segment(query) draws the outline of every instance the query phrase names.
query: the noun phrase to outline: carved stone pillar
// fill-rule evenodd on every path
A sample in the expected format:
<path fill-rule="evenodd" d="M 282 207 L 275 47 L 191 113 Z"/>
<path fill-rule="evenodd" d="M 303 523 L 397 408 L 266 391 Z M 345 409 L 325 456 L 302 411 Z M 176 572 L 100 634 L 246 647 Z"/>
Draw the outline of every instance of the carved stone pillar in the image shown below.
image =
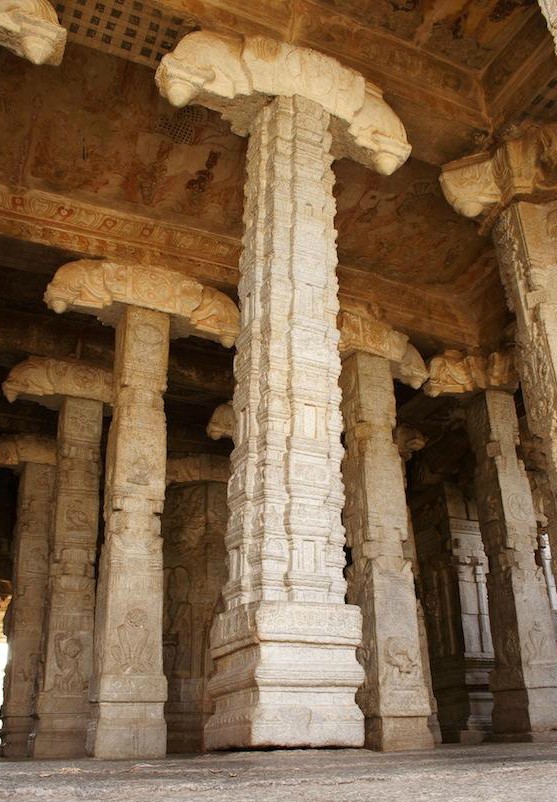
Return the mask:
<path fill-rule="evenodd" d="M 54 441 L 44 440 L 34 437 L 5 437 L 0 440 L 0 465 L 17 469 L 19 476 L 16 528 L 14 532 L 12 598 L 7 616 L 9 653 L 4 682 L 2 742 L 4 757 L 12 758 L 29 756 L 29 738 L 35 725 L 36 701 L 40 678 L 42 641 L 46 606 L 49 560 L 49 545 L 54 491 L 56 454 Z"/>
<path fill-rule="evenodd" d="M 363 742 L 363 721 L 353 696 L 363 676 L 355 654 L 361 635 L 361 617 L 357 607 L 344 604 L 342 504 L 338 333 L 335 320 L 338 312 L 332 158 L 344 154 L 390 174 L 409 153 L 403 126 L 383 100 L 379 89 L 323 54 L 261 37 L 238 39 L 198 31 L 185 37 L 161 63 L 156 78 L 162 93 L 176 106 L 194 101 L 221 111 L 238 134 L 249 135 L 243 245 L 239 288 L 242 322 L 235 365 L 237 385 L 234 397 L 236 427 L 229 495 L 230 514 L 227 535 L 230 577 L 224 591 L 226 608 L 213 627 L 212 650 L 217 669 L 209 687 L 217 705 L 204 733 L 208 748 L 283 746 L 358 746 Z"/>
<path fill-rule="evenodd" d="M 2 388 L 10 401 L 19 397 L 58 407 L 57 462 L 45 631 L 44 668 L 37 704 L 37 722 L 33 738 L 32 756 L 45 758 L 82 756 L 85 752 L 85 737 L 89 717 L 88 686 L 92 665 L 95 589 L 95 566 L 98 529 L 100 458 L 103 406 L 111 402 L 111 379 L 109 371 L 79 362 L 31 357 L 13 369 Z"/>
<path fill-rule="evenodd" d="M 346 451 L 343 473 L 347 494 L 345 521 L 348 545 L 351 550 L 352 562 L 348 572 L 348 600 L 361 608 L 363 616 L 363 637 L 359 658 L 365 670 L 364 685 L 358 690 L 357 699 L 365 715 L 367 747 L 389 750 L 398 750 L 430 747 L 434 742 L 427 723 L 431 711 L 422 666 L 412 566 L 403 549 L 408 536 L 406 503 L 401 462 L 393 437 L 396 415 L 393 380 L 388 360 L 358 351 L 344 360 L 341 379 L 346 438 Z"/>
<path fill-rule="evenodd" d="M 472 400 L 468 408 L 468 431 L 477 462 L 476 481 L 479 519 L 485 548 L 489 561 L 488 590 L 491 625 L 496 663 L 490 682 L 494 698 L 493 730 L 496 737 L 514 740 L 530 740 L 554 738 L 557 728 L 557 649 L 542 569 L 536 565 L 534 551 L 536 547 L 537 531 L 531 493 L 523 465 L 517 458 L 518 426 L 513 396 L 506 392 L 489 390 Z"/>
<path fill-rule="evenodd" d="M 434 693 L 431 669 L 429 644 L 423 604 L 423 586 L 417 553 L 415 536 L 410 508 L 407 502 L 407 540 L 403 544 L 403 551 L 406 557 L 411 560 L 416 596 L 416 605 L 422 669 L 427 689 L 431 712 L 428 721 L 428 725 L 434 739 L 435 744 L 439 744 L 443 741 L 438 718 L 438 704 Z M 405 488 L 407 490 L 406 471 L 406 462 L 410 460 L 413 453 L 422 449 L 428 441 L 419 430 L 403 424 L 398 426 L 395 431 L 395 440 L 400 454 Z"/>
<path fill-rule="evenodd" d="M 172 271 L 161 268 L 81 261 L 62 266 L 45 292 L 46 302 L 59 313 L 71 308 L 94 313 L 101 319 L 116 326 L 116 349 L 113 383 L 113 416 L 109 433 L 105 479 L 105 540 L 100 561 L 95 628 L 95 656 L 90 688 L 93 713 L 87 736 L 87 751 L 98 758 L 162 757 L 166 751 L 166 727 L 162 711 L 168 690 L 163 670 L 162 639 L 163 607 L 163 569 L 160 521 L 165 493 L 166 457 L 166 426 L 163 398 L 166 382 L 170 336 L 186 336 L 192 333 L 232 346 L 238 325 L 238 309 L 226 296 Z"/>
<path fill-rule="evenodd" d="M 557 142 L 557 124 L 528 127 L 520 137 L 503 142 L 490 158 L 483 154 L 447 164 L 443 169 L 441 184 L 447 199 L 456 210 L 469 217 L 478 216 L 484 232 L 492 228 L 497 251 L 501 276 L 509 307 L 516 314 L 516 362 L 521 381 L 530 431 L 542 440 L 553 500 L 550 506 L 557 510 L 557 261 L 554 256 L 557 245 L 557 205 L 553 192 L 553 156 Z M 554 570 L 557 574 L 557 525 L 549 528 Z M 549 19 L 555 19 L 553 0 L 542 0 L 541 4 Z"/>
<path fill-rule="evenodd" d="M 173 486 L 168 489 L 162 521 L 164 576 L 164 669 L 168 682 L 168 700 L 165 706 L 165 714 L 168 730 L 168 753 L 200 751 L 204 748 L 204 727 L 214 707 L 207 690 L 207 682 L 213 668 L 209 650 L 209 635 L 227 574 L 224 538 L 227 520 L 226 482 L 205 481 L 192 484 Z"/>
<path fill-rule="evenodd" d="M 489 674 L 493 667 L 493 650 L 490 631 L 486 584 L 487 562 L 473 500 L 466 497 L 458 486 L 449 482 L 441 482 L 427 492 L 417 495 L 414 500 L 413 513 L 416 530 L 418 555 L 423 583 L 427 623 L 430 639 L 434 688 L 439 704 L 439 718 L 445 742 L 475 743 L 483 740 L 491 730 L 492 695 L 489 690 Z"/>

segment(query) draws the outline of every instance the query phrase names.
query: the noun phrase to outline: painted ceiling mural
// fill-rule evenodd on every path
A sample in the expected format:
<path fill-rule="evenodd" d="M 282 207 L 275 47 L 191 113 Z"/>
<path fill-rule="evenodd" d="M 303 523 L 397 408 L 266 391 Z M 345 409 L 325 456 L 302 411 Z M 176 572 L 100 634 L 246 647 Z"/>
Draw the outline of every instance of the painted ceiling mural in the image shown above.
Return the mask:
<path fill-rule="evenodd" d="M 239 238 L 242 230 L 245 141 L 232 134 L 218 115 L 196 106 L 177 111 L 159 98 L 149 69 L 70 45 L 62 67 L 42 72 L 39 86 L 33 68 L 13 59 L 5 59 L 0 122 L 0 180 L 12 186 L 27 186 L 68 195 L 183 223 L 203 230 Z M 457 215 L 443 199 L 437 180 L 437 168 L 413 159 L 390 178 L 382 177 L 349 160 L 335 164 L 339 258 L 342 263 L 399 282 L 441 289 L 463 275 L 477 261 L 486 241 L 477 235 L 474 224 Z"/>
<path fill-rule="evenodd" d="M 524 21 L 524 10 L 535 6 L 536 0 L 497 0 L 491 3 L 484 0 L 320 0 L 320 3 L 364 25 L 378 29 L 407 41 L 429 52 L 444 56 L 449 60 L 464 67 L 477 70 L 483 69 L 520 28 Z"/>

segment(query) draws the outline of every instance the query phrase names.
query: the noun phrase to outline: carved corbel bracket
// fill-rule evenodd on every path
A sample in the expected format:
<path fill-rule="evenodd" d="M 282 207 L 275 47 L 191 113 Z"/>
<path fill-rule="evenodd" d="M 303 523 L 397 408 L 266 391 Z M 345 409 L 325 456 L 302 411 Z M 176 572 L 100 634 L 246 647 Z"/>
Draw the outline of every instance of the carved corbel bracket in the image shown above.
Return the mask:
<path fill-rule="evenodd" d="M 233 439 L 234 435 L 235 419 L 235 415 L 232 402 L 227 402 L 216 407 L 206 428 L 206 432 L 209 437 L 214 440 L 218 440 L 224 438 Z"/>
<path fill-rule="evenodd" d="M 424 393 L 429 396 L 470 394 L 487 389 L 496 389 L 514 392 L 518 386 L 518 377 L 514 362 L 514 355 L 511 349 L 505 351 L 495 352 L 487 356 L 479 354 L 473 355 L 468 355 L 456 350 L 449 349 L 442 354 L 432 358 L 428 364 L 430 378 L 424 386 Z"/>
<path fill-rule="evenodd" d="M 71 310 L 95 314 L 102 322 L 115 326 L 124 305 L 132 305 L 167 313 L 171 320 L 171 338 L 186 337 L 192 335 L 219 342 L 226 347 L 231 347 L 234 343 L 239 330 L 239 310 L 235 303 L 223 293 L 213 288 L 205 286 L 175 271 L 160 267 L 148 267 L 114 263 L 109 261 L 79 260 L 60 267 L 47 288 L 44 299 L 48 306 L 58 313 Z"/>
<path fill-rule="evenodd" d="M 440 183 L 446 198 L 456 211 L 469 218 L 482 216 L 484 230 L 492 225 L 500 211 L 515 199 L 526 199 L 539 200 L 545 197 L 555 197 L 557 190 L 557 172 L 555 167 L 557 142 L 557 124 L 531 125 L 516 135 L 503 141 L 491 154 L 482 153 L 451 162 L 444 166 L 440 178 Z"/>
<path fill-rule="evenodd" d="M 47 0 L 0 0 L 0 44 L 18 56 L 22 57 L 37 65 L 59 65 L 62 60 L 67 37 L 67 32 L 59 23 L 56 13 Z"/>
<path fill-rule="evenodd" d="M 407 336 L 395 330 L 386 323 L 371 316 L 366 316 L 350 311 L 341 311 L 338 318 L 338 324 L 340 331 L 339 349 L 343 358 L 349 356 L 358 350 L 388 359 L 391 364 L 391 370 L 393 377 L 417 389 L 427 380 L 429 374 L 425 364 L 418 351 L 409 342 Z"/>
<path fill-rule="evenodd" d="M 205 454 L 200 454 L 183 457 L 169 457 L 167 463 L 166 484 L 181 484 L 212 481 L 217 482 L 228 482 L 230 475 L 230 461 L 228 457 Z"/>
<path fill-rule="evenodd" d="M 548 29 L 550 32 L 556 44 L 556 50 L 557 48 L 557 4 L 556 0 L 538 0 L 538 3 L 546 20 Z"/>
<path fill-rule="evenodd" d="M 110 370 L 79 361 L 31 356 L 13 368 L 1 387 L 8 401 L 12 402 L 19 398 L 36 401 L 49 408 L 58 409 L 65 396 L 102 401 L 108 407 L 112 405 L 112 374 Z"/>
<path fill-rule="evenodd" d="M 54 439 L 35 435 L 8 435 L 0 437 L 0 467 L 16 468 L 25 463 L 56 465 L 56 443 Z"/>
<path fill-rule="evenodd" d="M 242 39 L 207 31 L 196 31 L 185 36 L 173 51 L 162 59 L 155 78 L 159 91 L 174 105 L 179 107 L 195 102 L 220 112 L 231 122 L 233 130 L 241 136 L 246 136 L 254 116 L 270 97 L 299 95 L 319 104 L 334 117 L 331 127 L 335 157 L 348 156 L 386 175 L 392 174 L 408 157 L 411 149 L 402 122 L 383 99 L 381 90 L 355 71 L 342 65 L 335 59 L 313 50 L 261 36 Z"/>

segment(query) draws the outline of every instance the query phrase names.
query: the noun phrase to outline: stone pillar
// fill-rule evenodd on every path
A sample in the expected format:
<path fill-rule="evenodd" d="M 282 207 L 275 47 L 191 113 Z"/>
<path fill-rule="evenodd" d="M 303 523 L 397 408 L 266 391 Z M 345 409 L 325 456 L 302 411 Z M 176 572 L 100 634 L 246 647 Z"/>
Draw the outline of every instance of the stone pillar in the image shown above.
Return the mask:
<path fill-rule="evenodd" d="M 213 668 L 209 647 L 209 634 L 227 575 L 224 539 L 227 521 L 226 482 L 207 481 L 168 488 L 162 521 L 164 576 L 164 614 L 163 619 L 164 669 L 168 682 L 168 700 L 165 706 L 165 717 L 168 729 L 168 753 L 202 751 L 204 747 L 204 727 L 213 710 L 213 704 L 205 686 Z"/>
<path fill-rule="evenodd" d="M 33 738 L 32 753 L 35 758 L 81 757 L 85 752 L 85 736 L 89 717 L 88 686 L 92 665 L 95 589 L 95 568 L 98 528 L 100 465 L 103 405 L 111 402 L 111 372 L 78 361 L 47 359 L 32 357 L 13 368 L 3 386 L 4 392 L 11 402 L 19 397 L 58 407 L 57 460 L 44 645 L 44 665 L 37 703 L 37 721 Z"/>
<path fill-rule="evenodd" d="M 552 155 L 557 143 L 557 123 L 543 126 L 535 125 L 523 131 L 521 137 L 503 141 L 491 157 L 481 154 L 448 164 L 443 169 L 441 184 L 447 199 L 456 210 L 469 217 L 478 216 L 484 232 L 492 229 L 501 275 L 509 307 L 516 314 L 516 362 L 521 382 L 530 432 L 541 439 L 553 498 L 546 506 L 557 510 L 557 260 L 555 256 L 557 244 L 557 204 L 552 193 L 553 181 Z M 550 525 L 548 530 L 553 558 L 553 570 L 557 576 L 557 525 Z M 554 0 L 541 0 L 541 4 L 549 19 L 554 20 Z"/>
<path fill-rule="evenodd" d="M 167 690 L 162 661 L 163 573 L 160 521 L 165 493 L 166 455 L 166 424 L 163 399 L 166 383 L 170 335 L 187 336 L 192 333 L 232 346 L 238 327 L 238 309 L 228 297 L 165 268 L 136 266 L 83 260 L 60 267 L 48 288 L 44 298 L 58 313 L 70 308 L 96 314 L 101 319 L 116 326 L 116 347 L 113 382 L 113 416 L 109 432 L 105 478 L 105 539 L 100 560 L 95 623 L 95 655 L 89 695 L 94 707 L 87 735 L 87 752 L 99 758 L 163 757 L 166 750 L 166 728 L 163 713 Z"/>
<path fill-rule="evenodd" d="M 523 464 L 517 459 L 518 425 L 513 396 L 504 391 L 488 390 L 471 401 L 468 410 L 468 429 L 477 464 L 475 476 L 480 524 L 485 548 L 489 561 L 488 590 L 489 606 L 495 656 L 495 666 L 490 683 L 494 698 L 493 731 L 498 738 L 512 740 L 532 740 L 554 738 L 557 728 L 557 649 L 542 569 L 536 565 L 534 553 L 536 546 L 537 531 L 531 493 Z"/>
<path fill-rule="evenodd" d="M 428 725 L 436 745 L 442 743 L 442 736 L 438 718 L 438 706 L 433 687 L 430 659 L 430 651 L 423 604 L 423 587 L 417 553 L 415 536 L 411 512 L 407 501 L 407 540 L 403 544 L 403 554 L 411 561 L 416 595 L 416 607 L 422 669 L 427 690 L 431 711 L 428 721 Z M 407 490 L 406 464 L 411 458 L 413 453 L 422 449 L 427 441 L 420 431 L 412 427 L 403 424 L 398 426 L 395 431 L 395 439 L 401 459 L 405 490 Z"/>
<path fill-rule="evenodd" d="M 199 31 L 185 37 L 162 61 L 155 78 L 162 93 L 176 106 L 195 101 L 221 111 L 238 134 L 249 135 L 243 245 L 239 289 L 242 317 L 235 364 L 235 446 L 229 490 L 230 515 L 226 541 L 231 575 L 224 591 L 226 608 L 213 626 L 212 651 L 217 670 L 209 685 L 216 711 L 205 728 L 208 748 L 284 746 L 358 746 L 363 742 L 363 721 L 353 696 L 364 675 L 354 655 L 361 636 L 361 615 L 356 606 L 344 604 L 341 458 L 340 371 L 336 317 L 338 313 L 332 159 L 345 154 L 389 174 L 409 155 L 403 126 L 383 100 L 379 89 L 365 83 L 364 78 L 322 54 L 261 37 L 237 39 Z"/>
<path fill-rule="evenodd" d="M 41 671 L 41 651 L 47 594 L 50 537 L 55 476 L 55 450 L 53 441 L 48 443 L 50 448 L 35 448 L 33 442 L 39 438 L 27 438 L 28 453 L 18 453 L 16 438 L 3 438 L 0 442 L 0 464 L 16 468 L 19 473 L 16 529 L 14 533 L 12 598 L 7 616 L 9 653 L 4 683 L 2 742 L 4 756 L 10 758 L 29 756 L 29 738 L 35 725 L 36 703 Z"/>
<path fill-rule="evenodd" d="M 32 756 L 44 758 L 82 756 L 85 752 L 85 736 L 89 717 L 88 686 L 92 665 L 95 589 L 95 564 L 98 533 L 100 458 L 103 406 L 102 401 L 78 398 L 65 398 L 59 411 L 57 445 L 57 468 L 47 609 L 44 676 L 37 704 L 38 717 Z"/>
<path fill-rule="evenodd" d="M 238 421 L 229 490 L 230 517 L 227 537 L 230 577 L 224 591 L 227 610 L 219 616 L 212 635 L 216 674 L 209 685 L 217 707 L 205 730 L 208 748 L 282 746 L 361 745 L 362 737 L 361 715 L 353 698 L 362 676 L 354 654 L 360 638 L 360 615 L 357 608 L 344 605 L 342 504 L 339 370 L 334 233 L 329 117 L 318 105 L 303 98 L 278 98 L 263 109 L 253 124 L 248 150 L 244 248 L 239 289 L 242 306 L 242 326 L 235 366 L 237 386 L 233 403 Z"/>
<path fill-rule="evenodd" d="M 387 750 L 400 750 L 431 747 L 434 742 L 427 723 L 431 712 L 422 664 L 412 565 L 404 552 L 404 544 L 408 537 L 406 501 L 401 463 L 393 435 L 396 419 L 394 388 L 388 359 L 357 351 L 344 360 L 341 380 L 347 449 L 343 471 L 347 495 L 345 522 L 352 563 L 348 573 L 348 600 L 361 608 L 363 616 L 363 638 L 359 658 L 365 670 L 364 683 L 356 696 L 365 716 L 367 747 Z"/>
<path fill-rule="evenodd" d="M 475 743 L 483 740 L 491 728 L 492 695 L 489 690 L 489 675 L 494 663 L 489 621 L 486 583 L 487 563 L 474 504 L 457 485 L 450 482 L 442 482 L 416 500 L 413 511 L 417 533 L 418 553 L 424 580 L 424 594 L 430 638 L 434 687 L 439 703 L 439 718 L 445 742 Z"/>
<path fill-rule="evenodd" d="M 169 340 L 169 316 L 161 312 L 129 306 L 124 309 L 117 326 L 114 383 L 113 415 L 109 433 L 105 482 L 105 536 L 99 572 L 94 668 L 90 696 L 93 706 L 93 716 L 88 735 L 88 751 L 96 757 L 124 757 L 133 754 L 160 758 L 166 752 L 166 729 L 163 714 L 167 688 L 162 666 L 162 620 L 163 584 L 160 521 L 165 494 L 166 452 L 166 425 L 162 395 L 166 387 Z"/>

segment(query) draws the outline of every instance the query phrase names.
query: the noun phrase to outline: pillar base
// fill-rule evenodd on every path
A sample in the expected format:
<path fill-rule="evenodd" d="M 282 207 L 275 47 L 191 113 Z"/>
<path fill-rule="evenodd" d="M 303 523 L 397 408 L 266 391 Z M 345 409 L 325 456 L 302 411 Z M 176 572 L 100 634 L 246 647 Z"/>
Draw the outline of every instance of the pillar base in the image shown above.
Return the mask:
<path fill-rule="evenodd" d="M 33 717 L 25 716 L 5 716 L 3 720 L 3 726 L 1 734 L 2 738 L 2 756 L 6 758 L 21 758 L 30 756 L 30 749 L 29 740 L 34 727 L 35 721 Z"/>
<path fill-rule="evenodd" d="M 365 748 L 380 751 L 401 751 L 421 749 L 431 749 L 435 747 L 434 737 L 428 725 L 428 716 L 413 717 L 409 716 L 393 717 L 383 717 L 365 718 Z"/>
<path fill-rule="evenodd" d="M 493 725 L 493 738 L 499 741 L 533 742 L 538 741 L 557 740 L 557 687 L 552 687 L 511 690 L 494 691 Z"/>
<path fill-rule="evenodd" d="M 84 700 L 82 695 L 77 696 L 49 691 L 40 693 L 37 706 L 38 716 L 35 732 L 30 739 L 31 753 L 34 758 L 48 759 L 63 758 L 77 758 L 86 756 L 85 743 L 89 712 L 88 704 L 84 706 Z"/>
<path fill-rule="evenodd" d="M 87 754 L 98 759 L 131 759 L 142 758 L 149 759 L 166 757 L 166 724 L 164 718 L 164 702 L 116 702 L 101 702 L 93 705 L 93 717 L 87 730 Z"/>
<path fill-rule="evenodd" d="M 36 734 L 30 737 L 30 753 L 34 759 L 54 759 L 63 758 L 68 759 L 81 758 L 86 756 L 85 742 L 86 738 L 85 721 L 82 729 L 75 729 L 75 720 L 71 719 L 71 727 L 63 728 L 56 723 L 53 727 L 51 722 L 46 722 Z"/>
<path fill-rule="evenodd" d="M 212 633 L 213 651 L 217 672 L 210 681 L 209 690 L 215 701 L 215 711 L 205 727 L 205 747 L 209 750 L 236 748 L 249 749 L 276 747 L 361 747 L 364 742 L 363 716 L 355 701 L 355 692 L 363 680 L 363 670 L 356 660 L 355 649 L 361 638 L 361 617 L 359 609 L 353 606 L 281 602 L 263 602 L 240 606 L 219 615 Z"/>

